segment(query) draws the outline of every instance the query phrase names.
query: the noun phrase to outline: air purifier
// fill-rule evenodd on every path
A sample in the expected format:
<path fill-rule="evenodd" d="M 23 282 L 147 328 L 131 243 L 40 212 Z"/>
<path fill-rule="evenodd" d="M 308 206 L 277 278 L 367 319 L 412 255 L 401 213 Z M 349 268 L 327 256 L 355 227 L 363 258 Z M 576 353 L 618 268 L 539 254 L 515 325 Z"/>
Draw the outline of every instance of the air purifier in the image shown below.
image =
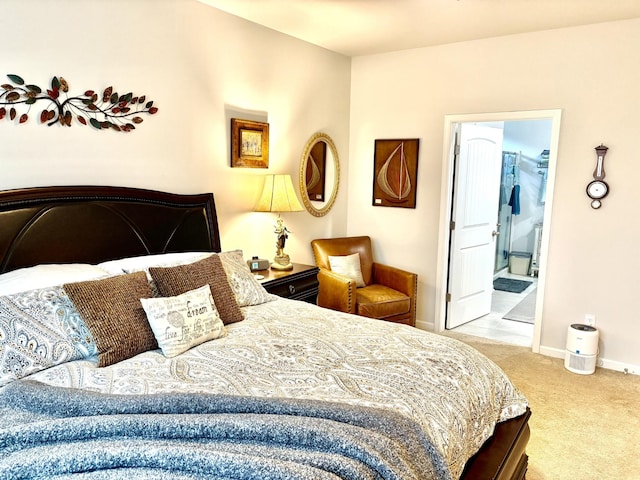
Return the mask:
<path fill-rule="evenodd" d="M 568 327 L 566 349 L 566 353 L 564 365 L 566 369 L 574 373 L 586 375 L 591 374 L 595 372 L 597 358 L 599 337 L 598 330 L 592 326 L 581 324 L 573 324 Z"/>

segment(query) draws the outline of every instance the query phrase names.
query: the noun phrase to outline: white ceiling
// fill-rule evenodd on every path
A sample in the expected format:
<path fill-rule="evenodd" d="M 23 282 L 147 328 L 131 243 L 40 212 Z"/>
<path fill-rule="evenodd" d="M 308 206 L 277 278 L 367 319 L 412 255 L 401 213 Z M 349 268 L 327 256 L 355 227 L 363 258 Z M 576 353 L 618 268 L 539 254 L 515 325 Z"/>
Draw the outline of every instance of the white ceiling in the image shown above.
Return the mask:
<path fill-rule="evenodd" d="M 348 56 L 364 55 L 528 32 L 640 17 L 640 0 L 198 0 L 227 12 L 311 43 Z"/>

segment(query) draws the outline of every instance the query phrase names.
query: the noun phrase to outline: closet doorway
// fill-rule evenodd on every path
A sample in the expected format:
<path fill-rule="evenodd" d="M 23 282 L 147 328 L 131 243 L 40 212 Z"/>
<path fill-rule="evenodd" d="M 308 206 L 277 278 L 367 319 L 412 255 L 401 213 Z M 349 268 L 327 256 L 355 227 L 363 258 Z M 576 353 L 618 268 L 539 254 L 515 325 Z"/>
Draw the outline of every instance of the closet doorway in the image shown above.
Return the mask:
<path fill-rule="evenodd" d="M 486 292 L 487 282 L 492 285 L 494 273 L 507 270 L 505 277 L 514 277 L 508 270 L 509 259 L 517 249 L 530 252 L 529 266 L 533 259 L 533 229 L 523 232 L 531 222 L 550 225 L 561 112 L 557 110 L 463 115 L 451 115 L 445 117 L 444 159 L 441 198 L 440 233 L 436 297 L 436 332 L 448 328 L 447 316 L 451 311 L 451 297 L 459 302 L 472 301 L 477 292 L 473 289 L 480 284 Z M 535 168 L 547 168 L 541 173 L 535 172 L 537 183 L 535 190 L 529 185 L 526 190 L 528 196 L 534 195 L 536 202 L 540 204 L 540 211 L 525 221 L 514 214 L 518 205 L 508 205 L 509 220 L 502 222 L 496 213 L 498 205 L 493 204 L 493 215 L 483 215 L 494 225 L 489 225 L 486 252 L 492 251 L 490 259 L 485 258 L 484 279 L 477 278 L 479 268 L 470 269 L 450 266 L 461 264 L 455 258 L 458 253 L 450 248 L 459 232 L 460 222 L 453 222 L 455 215 L 460 215 L 460 205 L 454 210 L 458 194 L 467 187 L 458 182 L 456 167 L 456 143 L 463 124 L 485 125 L 505 129 L 503 151 L 517 153 L 512 162 L 516 168 L 516 176 L 523 160 L 535 162 Z M 536 266 L 537 276 L 532 278 L 537 285 L 537 293 L 532 296 L 535 306 L 535 314 L 531 344 L 534 351 L 539 350 L 546 265 L 546 257 L 538 253 Z M 542 126 L 550 137 L 549 148 L 534 153 L 519 140 L 513 141 L 512 129 L 532 132 L 538 126 Z M 511 203 L 518 200 L 514 188 L 516 181 L 511 185 L 501 182 L 500 202 Z M 545 251 L 548 244 L 549 228 L 537 229 L 539 236 L 537 242 L 539 253 Z M 508 165 L 502 176 L 511 175 L 513 180 L 514 170 L 508 171 Z M 478 211 L 476 202 L 470 210 Z M 527 267 L 524 281 L 531 271 Z M 467 289 L 460 292 L 460 285 Z M 544 197 L 540 203 L 542 193 Z"/>

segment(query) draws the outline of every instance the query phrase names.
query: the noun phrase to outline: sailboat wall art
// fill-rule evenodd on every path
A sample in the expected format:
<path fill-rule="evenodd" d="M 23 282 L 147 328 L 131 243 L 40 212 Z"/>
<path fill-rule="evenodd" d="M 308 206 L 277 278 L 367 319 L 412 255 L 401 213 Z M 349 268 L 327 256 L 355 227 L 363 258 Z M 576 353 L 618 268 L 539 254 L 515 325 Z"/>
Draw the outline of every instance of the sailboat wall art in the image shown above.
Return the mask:
<path fill-rule="evenodd" d="M 418 161 L 419 139 L 380 139 L 375 141 L 373 191 L 373 206 L 378 206 L 416 208 L 416 190 Z"/>

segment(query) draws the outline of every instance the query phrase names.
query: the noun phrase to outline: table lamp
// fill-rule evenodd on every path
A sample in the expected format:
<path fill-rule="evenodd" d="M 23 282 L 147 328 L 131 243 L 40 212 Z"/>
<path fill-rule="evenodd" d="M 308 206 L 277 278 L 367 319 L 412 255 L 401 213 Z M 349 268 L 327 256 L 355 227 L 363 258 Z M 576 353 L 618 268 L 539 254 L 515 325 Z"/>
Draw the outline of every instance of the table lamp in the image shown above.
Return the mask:
<path fill-rule="evenodd" d="M 285 242 L 290 232 L 286 227 L 279 213 L 284 212 L 303 211 L 303 208 L 296 195 L 290 174 L 279 174 L 277 175 L 266 175 L 261 196 L 254 210 L 260 212 L 277 212 L 278 216 L 275 231 L 277 239 L 276 246 L 276 255 L 270 268 L 277 270 L 291 270 L 293 267 L 288 254 L 284 253 Z"/>

